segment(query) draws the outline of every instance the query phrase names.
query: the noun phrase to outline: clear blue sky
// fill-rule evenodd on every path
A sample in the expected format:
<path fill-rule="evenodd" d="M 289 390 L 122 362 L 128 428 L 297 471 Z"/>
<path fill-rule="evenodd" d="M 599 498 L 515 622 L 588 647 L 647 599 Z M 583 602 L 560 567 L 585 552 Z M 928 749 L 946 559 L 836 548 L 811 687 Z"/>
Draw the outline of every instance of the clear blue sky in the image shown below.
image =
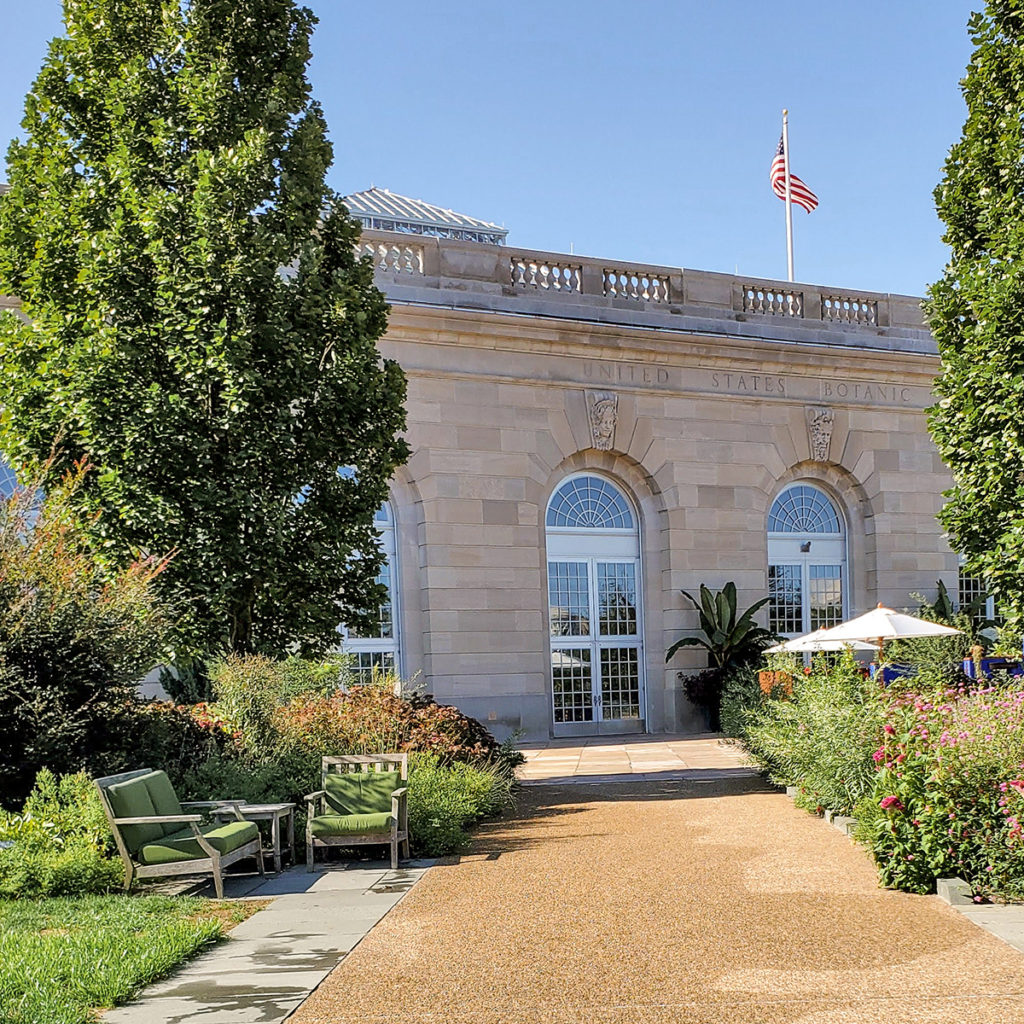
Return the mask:
<path fill-rule="evenodd" d="M 789 107 L 792 169 L 820 196 L 813 215 L 794 208 L 797 279 L 845 287 L 918 294 L 939 275 L 946 257 L 931 196 L 946 153 L 961 131 L 965 110 L 958 85 L 971 52 L 965 25 L 973 4 L 956 0 L 859 0 L 855 3 L 788 0 L 771 5 L 751 0 L 650 0 L 643 4 L 589 0 L 515 4 L 461 0 L 391 0 L 387 3 L 306 0 L 320 18 L 310 78 L 325 109 L 336 151 L 330 183 L 343 194 L 375 185 L 508 226 L 512 245 L 732 273 L 784 278 L 786 272 L 784 206 L 770 191 L 767 172 L 779 138 L 782 107 Z M 4 59 L 0 64 L 0 140 L 18 133 L 22 103 L 51 37 L 61 31 L 59 0 L 0 0 Z"/>

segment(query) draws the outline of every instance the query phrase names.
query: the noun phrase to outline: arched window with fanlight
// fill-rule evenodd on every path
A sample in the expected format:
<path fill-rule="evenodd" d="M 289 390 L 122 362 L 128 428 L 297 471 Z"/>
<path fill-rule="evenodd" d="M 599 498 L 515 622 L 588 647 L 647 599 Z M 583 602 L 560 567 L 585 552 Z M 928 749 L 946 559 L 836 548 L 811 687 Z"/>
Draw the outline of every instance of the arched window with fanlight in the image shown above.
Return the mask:
<path fill-rule="evenodd" d="M 546 510 L 546 529 L 553 726 L 556 736 L 637 731 L 643 728 L 644 706 L 639 530 L 636 513 L 626 496 L 609 480 L 591 473 L 570 476 L 554 491 Z"/>
<path fill-rule="evenodd" d="M 847 583 L 846 534 L 842 517 L 834 502 L 823 490 L 808 483 L 796 483 L 785 488 L 775 499 L 769 511 L 767 526 L 769 614 L 769 628 L 786 636 L 795 636 L 843 622 Z"/>
<path fill-rule="evenodd" d="M 343 627 L 343 650 L 353 656 L 352 669 L 358 681 L 369 681 L 375 671 L 401 673 L 397 593 L 397 562 L 394 520 L 390 504 L 384 503 L 375 515 L 375 525 L 378 531 L 380 546 L 386 558 L 375 581 L 386 588 L 387 596 L 378 611 L 375 630 L 363 632 Z"/>

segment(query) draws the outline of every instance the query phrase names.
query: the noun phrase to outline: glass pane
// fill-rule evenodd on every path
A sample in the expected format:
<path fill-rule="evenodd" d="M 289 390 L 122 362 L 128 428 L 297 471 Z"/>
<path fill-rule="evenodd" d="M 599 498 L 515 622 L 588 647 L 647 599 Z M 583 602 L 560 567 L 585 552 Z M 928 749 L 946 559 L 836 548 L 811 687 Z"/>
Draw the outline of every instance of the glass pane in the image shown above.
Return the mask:
<path fill-rule="evenodd" d="M 558 723 L 577 722 L 588 722 L 593 720 L 593 705 L 591 675 L 591 651 L 586 648 L 553 649 L 551 653 L 552 664 L 554 722 Z"/>
<path fill-rule="evenodd" d="M 375 669 L 379 673 L 389 674 L 395 672 L 395 656 L 393 651 L 361 651 L 351 655 L 352 659 L 351 670 L 353 681 L 358 684 L 368 684 L 372 682 Z"/>
<path fill-rule="evenodd" d="M 640 719 L 640 699 L 638 659 L 639 653 L 637 648 L 603 648 L 600 652 L 602 703 L 602 710 L 604 719 Z"/>
<path fill-rule="evenodd" d="M 599 563 L 597 567 L 599 610 L 599 632 L 601 636 L 633 636 L 637 634 L 635 567 L 632 563 Z"/>
<path fill-rule="evenodd" d="M 14 471 L 4 458 L 0 455 L 0 498 L 5 499 L 11 497 L 17 487 L 17 480 Z"/>
<path fill-rule="evenodd" d="M 810 630 L 834 626 L 843 621 L 842 590 L 842 573 L 840 565 L 810 565 L 809 570 Z"/>
<path fill-rule="evenodd" d="M 549 617 L 550 635 L 555 637 L 574 636 L 588 636 L 590 632 L 589 577 L 587 564 L 580 562 L 551 562 L 548 567 L 549 589 Z"/>
<path fill-rule="evenodd" d="M 769 598 L 769 628 L 775 632 L 783 634 L 799 634 L 804 632 L 802 618 L 801 567 L 797 565 L 770 565 L 768 572 Z"/>

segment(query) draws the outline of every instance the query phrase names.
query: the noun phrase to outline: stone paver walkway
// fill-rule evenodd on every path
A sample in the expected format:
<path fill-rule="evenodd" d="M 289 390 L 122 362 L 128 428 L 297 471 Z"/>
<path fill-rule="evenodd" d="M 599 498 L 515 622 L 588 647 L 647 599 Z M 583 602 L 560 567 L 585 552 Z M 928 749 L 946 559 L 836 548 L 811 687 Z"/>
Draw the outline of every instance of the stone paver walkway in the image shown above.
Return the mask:
<path fill-rule="evenodd" d="M 288 1024 L 842 1024 L 1024 1024 L 1024 958 L 937 899 L 881 890 L 867 856 L 848 839 L 751 777 L 607 785 L 535 785 L 523 791 L 517 818 L 481 828 L 470 855 L 433 867 L 297 1011 Z"/>
<path fill-rule="evenodd" d="M 304 864 L 262 881 L 257 875 L 225 878 L 226 896 L 273 900 L 264 908 L 234 928 L 227 938 L 165 980 L 145 989 L 134 1002 L 103 1014 L 103 1024 L 277 1024 L 285 1019 L 380 920 L 401 900 L 426 869 L 411 865 L 394 872 L 381 865 L 318 867 L 317 873 L 306 872 Z"/>
<path fill-rule="evenodd" d="M 639 736 L 552 740 L 546 743 L 528 744 L 522 748 L 527 760 L 518 773 L 524 782 L 562 783 L 581 782 L 700 780 L 753 774 L 742 748 L 721 740 L 715 733 L 695 736 Z"/>

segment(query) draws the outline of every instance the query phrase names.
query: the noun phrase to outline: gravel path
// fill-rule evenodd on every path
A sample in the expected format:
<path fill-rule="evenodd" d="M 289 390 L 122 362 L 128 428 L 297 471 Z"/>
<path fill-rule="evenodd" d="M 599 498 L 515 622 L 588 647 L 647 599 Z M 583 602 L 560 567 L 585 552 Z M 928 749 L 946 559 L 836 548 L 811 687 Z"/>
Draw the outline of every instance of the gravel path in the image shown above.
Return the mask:
<path fill-rule="evenodd" d="M 378 925 L 290 1019 L 290 1024 L 712 1024 L 721 1022 L 827 1024 L 1024 1024 L 1024 956 L 971 924 L 937 899 L 880 890 L 866 855 L 840 833 L 800 811 L 754 778 L 699 784 L 685 782 L 530 788 L 522 794 L 517 817 L 482 829 L 468 856 L 430 870 L 403 902 Z"/>

